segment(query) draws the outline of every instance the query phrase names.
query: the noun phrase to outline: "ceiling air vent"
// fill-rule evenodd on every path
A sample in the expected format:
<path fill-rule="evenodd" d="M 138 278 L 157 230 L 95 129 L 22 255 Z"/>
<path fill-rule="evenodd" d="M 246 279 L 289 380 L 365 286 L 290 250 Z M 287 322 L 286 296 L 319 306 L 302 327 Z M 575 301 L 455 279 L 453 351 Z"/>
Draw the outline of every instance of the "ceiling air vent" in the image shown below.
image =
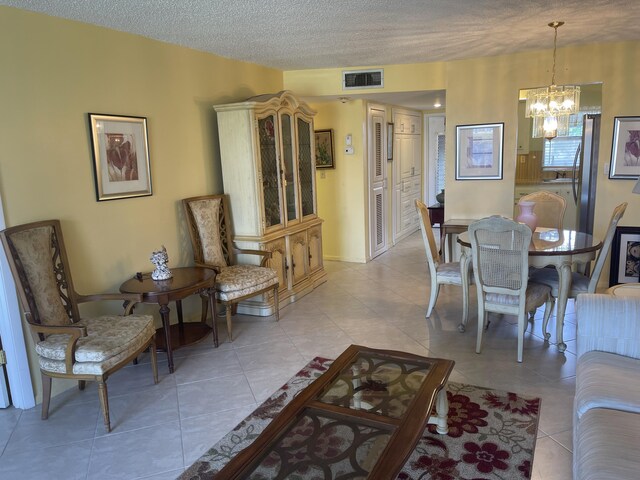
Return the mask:
<path fill-rule="evenodd" d="M 379 88 L 383 87 L 383 69 L 379 69 L 375 70 L 351 71 L 343 71 L 343 90 L 367 88 Z"/>

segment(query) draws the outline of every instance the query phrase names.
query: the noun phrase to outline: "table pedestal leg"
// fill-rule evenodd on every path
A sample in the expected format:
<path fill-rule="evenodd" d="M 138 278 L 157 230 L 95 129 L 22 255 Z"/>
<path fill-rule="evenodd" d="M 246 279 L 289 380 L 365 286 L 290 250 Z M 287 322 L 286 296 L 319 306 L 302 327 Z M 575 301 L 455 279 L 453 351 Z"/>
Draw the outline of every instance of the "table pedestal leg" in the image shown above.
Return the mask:
<path fill-rule="evenodd" d="M 174 373 L 174 364 L 173 360 L 171 339 L 170 324 L 170 315 L 169 317 L 170 310 L 166 304 L 160 304 L 160 313 L 162 320 L 164 329 L 165 337 L 165 344 L 168 360 L 169 373 Z"/>
<path fill-rule="evenodd" d="M 558 267 L 557 267 L 559 282 L 559 289 L 557 303 L 556 334 L 557 345 L 560 352 L 564 352 L 567 346 L 563 340 L 563 335 L 564 317 L 569 293 L 571 286 L 572 275 L 571 264 L 565 263 Z"/>

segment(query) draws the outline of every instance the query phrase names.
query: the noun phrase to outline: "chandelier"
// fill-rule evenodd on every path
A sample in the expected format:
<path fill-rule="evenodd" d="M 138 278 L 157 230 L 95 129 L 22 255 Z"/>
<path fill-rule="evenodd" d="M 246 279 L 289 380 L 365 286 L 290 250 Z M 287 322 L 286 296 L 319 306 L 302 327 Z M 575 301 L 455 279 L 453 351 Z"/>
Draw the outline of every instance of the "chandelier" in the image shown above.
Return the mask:
<path fill-rule="evenodd" d="M 555 21 L 548 24 L 548 26 L 554 28 L 554 39 L 553 62 L 551 85 L 547 87 L 528 90 L 526 98 L 526 118 L 533 118 L 532 137 L 538 138 L 542 137 L 551 140 L 557 136 L 567 136 L 569 132 L 569 116 L 579 112 L 580 92 L 580 86 L 556 85 L 555 81 L 557 36 L 557 29 L 565 22 Z"/>

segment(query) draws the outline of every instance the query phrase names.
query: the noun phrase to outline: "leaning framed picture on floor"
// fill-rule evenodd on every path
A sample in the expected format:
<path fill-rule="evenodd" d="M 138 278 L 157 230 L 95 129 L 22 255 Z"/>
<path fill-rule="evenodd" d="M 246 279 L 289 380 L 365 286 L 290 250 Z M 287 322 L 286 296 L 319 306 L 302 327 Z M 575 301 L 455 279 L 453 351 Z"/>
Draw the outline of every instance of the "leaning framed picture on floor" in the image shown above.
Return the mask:
<path fill-rule="evenodd" d="M 610 277 L 609 286 L 624 283 L 637 283 L 640 278 L 640 227 L 621 226 L 616 228 L 612 244 L 612 252 L 610 270 Z"/>

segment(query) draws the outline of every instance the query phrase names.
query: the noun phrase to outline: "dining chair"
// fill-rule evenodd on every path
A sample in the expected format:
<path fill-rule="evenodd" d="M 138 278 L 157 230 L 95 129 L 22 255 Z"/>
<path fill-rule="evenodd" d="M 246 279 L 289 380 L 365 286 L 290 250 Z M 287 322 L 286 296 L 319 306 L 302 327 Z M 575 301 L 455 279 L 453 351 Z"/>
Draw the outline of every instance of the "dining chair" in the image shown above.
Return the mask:
<path fill-rule="evenodd" d="M 469 227 L 469 231 L 474 275 L 477 288 L 478 310 L 478 329 L 476 347 L 476 354 L 481 352 L 483 332 L 487 323 L 487 314 L 491 312 L 516 315 L 518 319 L 518 342 L 517 361 L 522 362 L 523 355 L 524 335 L 527 324 L 527 313 L 545 304 L 544 318 L 547 322 L 551 312 L 552 302 L 549 286 L 528 281 L 528 248 L 531 242 L 532 232 L 528 226 L 500 216 L 492 216 L 473 223 Z"/>
<path fill-rule="evenodd" d="M 278 296 L 279 282 L 277 273 L 265 265 L 272 254 L 267 251 L 243 249 L 236 248 L 232 240 L 232 230 L 228 208 L 228 195 L 221 194 L 193 197 L 182 200 L 186 215 L 193 251 L 195 265 L 215 269 L 217 273 L 216 280 L 216 300 L 225 306 L 228 337 L 232 342 L 232 315 L 237 307 L 238 302 L 273 290 L 273 297 L 276 320 L 279 320 L 279 303 Z M 236 254 L 255 255 L 262 257 L 260 265 L 238 264 L 236 258 Z M 207 315 L 208 300 L 203 297 L 202 302 L 203 322 Z M 213 312 L 215 322 L 217 312 Z"/>
<path fill-rule="evenodd" d="M 610 249 L 617 225 L 624 214 L 628 204 L 625 202 L 616 207 L 613 212 L 601 247 L 590 275 L 586 275 L 579 272 L 572 272 L 571 287 L 569 291 L 568 298 L 575 298 L 582 293 L 595 293 L 604 265 Z M 537 269 L 531 273 L 531 281 L 549 286 L 553 297 L 557 298 L 559 290 L 559 279 L 557 269 L 543 268 Z M 546 339 L 550 339 L 550 333 L 547 332 L 548 318 L 545 317 L 543 325 L 543 334 Z"/>
<path fill-rule="evenodd" d="M 419 225 L 421 230 L 427 258 L 430 274 L 431 283 L 429 304 L 426 315 L 426 319 L 430 317 L 438 297 L 440 285 L 454 285 L 462 287 L 463 293 L 463 319 L 458 328 L 462 333 L 464 331 L 468 315 L 468 287 L 462 280 L 460 266 L 460 262 L 443 262 L 438 249 L 438 245 L 435 239 L 431 225 L 428 208 L 424 203 L 419 200 L 415 200 L 416 208 L 420 217 Z"/>
<path fill-rule="evenodd" d="M 561 196 L 552 192 L 544 190 L 540 190 L 524 196 L 520 198 L 520 201 L 526 201 L 535 203 L 533 211 L 537 218 L 537 227 L 543 227 L 554 228 L 559 230 L 563 230 L 563 221 L 566 208 L 566 200 Z"/>
<path fill-rule="evenodd" d="M 111 432 L 107 387 L 106 383 L 109 376 L 133 360 L 143 351 L 150 348 L 154 384 L 158 382 L 154 321 L 151 315 L 129 315 L 135 303 L 141 301 L 141 294 L 113 294 L 81 295 L 75 291 L 59 220 L 48 220 L 11 227 L 0 232 L 0 236 L 18 292 L 25 319 L 33 336 L 42 379 L 42 420 L 48 419 L 52 378 L 65 378 L 78 380 L 80 389 L 84 390 L 87 379 L 98 382 L 98 392 L 106 431 Z M 80 317 L 78 304 L 97 300 L 115 300 L 128 302 L 124 315 L 109 315 Z"/>

